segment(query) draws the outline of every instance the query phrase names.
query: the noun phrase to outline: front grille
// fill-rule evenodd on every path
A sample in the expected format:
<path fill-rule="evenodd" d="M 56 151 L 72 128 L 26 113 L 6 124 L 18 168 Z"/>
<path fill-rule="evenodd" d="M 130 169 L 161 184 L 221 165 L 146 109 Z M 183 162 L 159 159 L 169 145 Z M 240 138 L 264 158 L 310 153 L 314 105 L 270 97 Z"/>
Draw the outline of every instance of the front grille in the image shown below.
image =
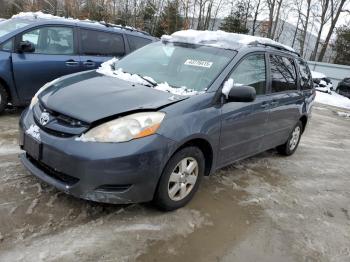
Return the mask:
<path fill-rule="evenodd" d="M 73 134 L 72 134 L 65 132 L 60 131 L 48 128 L 40 124 L 40 122 L 34 117 L 35 124 L 39 126 L 40 128 L 41 129 L 45 131 L 47 133 L 51 135 L 64 138 L 72 137 L 75 135 Z"/>
<path fill-rule="evenodd" d="M 79 182 L 79 179 L 68 175 L 57 171 L 41 162 L 34 159 L 27 154 L 27 159 L 35 166 L 39 169 L 41 170 L 47 175 L 57 180 L 70 186 L 71 186 Z"/>
<path fill-rule="evenodd" d="M 88 129 L 89 125 L 84 122 L 62 114 L 49 109 L 45 107 L 42 103 L 38 103 L 33 110 L 34 119 L 37 125 L 46 132 L 52 135 L 60 137 L 70 137 L 81 134 L 83 132 Z M 41 116 L 44 112 L 49 114 L 49 121 L 46 125 L 42 125 L 40 119 Z"/>

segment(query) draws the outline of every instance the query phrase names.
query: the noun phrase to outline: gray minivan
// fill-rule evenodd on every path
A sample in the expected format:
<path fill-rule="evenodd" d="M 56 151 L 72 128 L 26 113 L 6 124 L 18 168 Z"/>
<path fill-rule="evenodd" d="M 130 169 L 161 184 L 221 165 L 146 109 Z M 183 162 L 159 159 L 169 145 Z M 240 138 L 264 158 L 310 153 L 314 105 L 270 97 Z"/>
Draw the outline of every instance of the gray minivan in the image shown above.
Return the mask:
<path fill-rule="evenodd" d="M 20 120 L 21 134 L 20 145 L 25 152 L 19 156 L 23 164 L 35 176 L 65 192 L 80 198 L 109 203 L 129 203 L 153 201 L 163 210 L 172 210 L 183 206 L 190 201 L 197 189 L 202 178 L 233 162 L 273 148 L 285 155 L 293 154 L 306 127 L 315 95 L 311 74 L 307 64 L 297 53 L 277 43 L 256 38 L 251 41 L 238 41 L 239 35 L 229 33 L 203 32 L 192 38 L 193 32 L 187 32 L 188 37 L 163 37 L 161 41 L 147 45 L 120 60 L 106 62 L 97 70 L 66 76 L 47 84 L 36 94 L 28 110 L 24 111 Z"/>

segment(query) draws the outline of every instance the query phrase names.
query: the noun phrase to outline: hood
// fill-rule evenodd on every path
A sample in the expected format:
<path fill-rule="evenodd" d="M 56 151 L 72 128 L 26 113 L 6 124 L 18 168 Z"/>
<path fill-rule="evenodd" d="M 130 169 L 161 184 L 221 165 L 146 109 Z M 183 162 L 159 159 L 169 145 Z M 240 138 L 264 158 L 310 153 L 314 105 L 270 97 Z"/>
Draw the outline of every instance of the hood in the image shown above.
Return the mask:
<path fill-rule="evenodd" d="M 82 121 L 89 123 L 112 116 L 136 110 L 156 110 L 161 107 L 177 102 L 186 98 L 177 96 L 174 98 L 173 94 L 153 89 L 149 87 L 132 83 L 112 77 L 107 76 L 100 74 L 95 71 L 91 71 L 72 75 L 64 78 L 45 90 L 39 95 L 39 99 L 44 106 L 51 110 Z"/>

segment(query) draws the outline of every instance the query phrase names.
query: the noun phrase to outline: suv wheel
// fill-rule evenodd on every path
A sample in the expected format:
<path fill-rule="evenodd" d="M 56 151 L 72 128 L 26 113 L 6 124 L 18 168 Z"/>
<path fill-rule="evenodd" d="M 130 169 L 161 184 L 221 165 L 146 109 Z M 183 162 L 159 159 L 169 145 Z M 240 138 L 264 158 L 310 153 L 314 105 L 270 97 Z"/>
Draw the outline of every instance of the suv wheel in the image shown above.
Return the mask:
<path fill-rule="evenodd" d="M 4 87 L 0 84 L 0 114 L 4 111 L 6 106 L 7 106 L 8 102 L 8 94 Z"/>
<path fill-rule="evenodd" d="M 202 177 L 204 176 L 205 160 L 202 151 L 197 148 L 190 146 L 182 149 L 172 156 L 165 167 L 161 176 L 154 200 L 155 205 L 161 210 L 168 211 L 174 210 L 184 206 L 192 199 L 198 188 Z"/>
<path fill-rule="evenodd" d="M 288 156 L 293 154 L 296 150 L 299 144 L 302 132 L 302 128 L 303 128 L 301 121 L 298 121 L 298 122 L 292 131 L 286 143 L 277 147 L 277 150 L 280 154 Z"/>

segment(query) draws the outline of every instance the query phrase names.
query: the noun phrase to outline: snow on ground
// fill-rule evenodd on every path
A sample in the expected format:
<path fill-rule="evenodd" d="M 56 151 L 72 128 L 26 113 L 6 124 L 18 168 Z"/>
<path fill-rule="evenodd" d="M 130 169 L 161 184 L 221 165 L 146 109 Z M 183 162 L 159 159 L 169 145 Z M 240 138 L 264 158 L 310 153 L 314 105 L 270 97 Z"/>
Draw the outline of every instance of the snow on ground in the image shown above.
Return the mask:
<path fill-rule="evenodd" d="M 337 113 L 337 115 L 347 118 L 350 118 L 350 113 L 348 113 L 339 111 L 335 113 Z"/>
<path fill-rule="evenodd" d="M 315 102 L 332 106 L 348 109 L 350 109 L 350 99 L 341 95 L 335 92 L 331 92 L 331 94 L 329 94 L 321 92 L 316 92 L 316 95 Z"/>
<path fill-rule="evenodd" d="M 207 222 L 204 216 L 196 210 L 184 209 L 171 213 L 171 219 L 165 219 L 160 215 L 155 217 L 134 213 L 134 216 L 127 217 L 123 219 L 131 211 L 122 211 L 121 215 L 118 210 L 106 217 L 102 217 L 80 225 L 56 233 L 40 235 L 31 241 L 28 239 L 9 248 L 9 249 L 0 253 L 0 261 L 77 261 L 81 260 L 102 261 L 133 261 L 145 251 L 150 241 L 164 241 L 176 235 L 185 237 L 190 234 L 196 229 L 202 226 Z M 81 259 L 81 253 L 84 257 L 90 259 Z"/>
<path fill-rule="evenodd" d="M 155 86 L 150 87 L 157 90 L 167 92 L 175 95 L 188 96 L 196 95 L 202 93 L 185 87 L 176 88 L 172 87 L 166 82 L 162 83 L 158 83 L 152 78 L 148 76 L 144 76 L 142 77 L 136 74 L 132 74 L 124 72 L 122 68 L 114 68 L 115 64 L 118 60 L 117 58 L 113 58 L 109 60 L 101 64 L 101 65 L 96 71 L 101 74 L 112 77 L 115 77 L 122 80 L 127 81 L 138 84 L 149 86 L 151 81 Z"/>
<path fill-rule="evenodd" d="M 259 157 L 242 161 L 234 165 L 236 169 L 241 170 L 241 175 L 233 177 L 224 175 L 221 179 L 225 184 L 239 184 L 243 177 L 247 180 L 246 185 L 243 189 L 248 193 L 248 197 L 239 203 L 245 206 L 257 205 L 262 206 L 274 227 L 282 232 L 282 239 L 283 246 L 288 247 L 292 253 L 297 254 L 300 259 L 283 260 L 279 259 L 262 261 L 350 261 L 350 215 L 349 188 L 350 184 L 349 171 L 349 165 L 343 156 L 350 154 L 350 138 L 348 130 L 348 123 L 338 117 L 333 117 L 333 112 L 329 109 L 314 111 L 314 116 L 301 140 L 299 147 L 295 154 L 287 158 L 283 158 L 278 155 L 271 155 L 267 158 Z M 257 235 L 249 238 L 250 250 Z M 257 172 L 255 167 L 262 167 L 266 167 L 266 175 L 261 170 Z M 261 230 L 267 230 L 269 235 L 274 234 L 268 229 L 262 227 Z M 236 256 L 235 257 L 225 261 L 239 261 Z M 268 238 L 263 247 L 268 247 Z M 338 162 L 339 157 L 342 161 Z"/>
<path fill-rule="evenodd" d="M 4 156 L 12 154 L 18 154 L 22 152 L 23 152 L 19 147 L 17 143 L 6 144 L 0 141 L 0 156 Z"/>
<path fill-rule="evenodd" d="M 292 48 L 267 38 L 234 33 L 230 33 L 218 30 L 219 31 L 206 31 L 194 30 L 186 30 L 178 31 L 169 36 L 170 35 L 164 35 L 160 38 L 164 41 L 188 43 L 193 44 L 202 44 L 224 48 L 231 49 L 235 49 L 241 45 L 247 45 L 257 43 L 275 45 L 282 47 L 290 51 L 294 52 L 296 51 Z"/>
<path fill-rule="evenodd" d="M 322 73 L 314 71 L 311 71 L 312 77 L 314 79 L 319 79 L 326 78 L 326 76 Z"/>

